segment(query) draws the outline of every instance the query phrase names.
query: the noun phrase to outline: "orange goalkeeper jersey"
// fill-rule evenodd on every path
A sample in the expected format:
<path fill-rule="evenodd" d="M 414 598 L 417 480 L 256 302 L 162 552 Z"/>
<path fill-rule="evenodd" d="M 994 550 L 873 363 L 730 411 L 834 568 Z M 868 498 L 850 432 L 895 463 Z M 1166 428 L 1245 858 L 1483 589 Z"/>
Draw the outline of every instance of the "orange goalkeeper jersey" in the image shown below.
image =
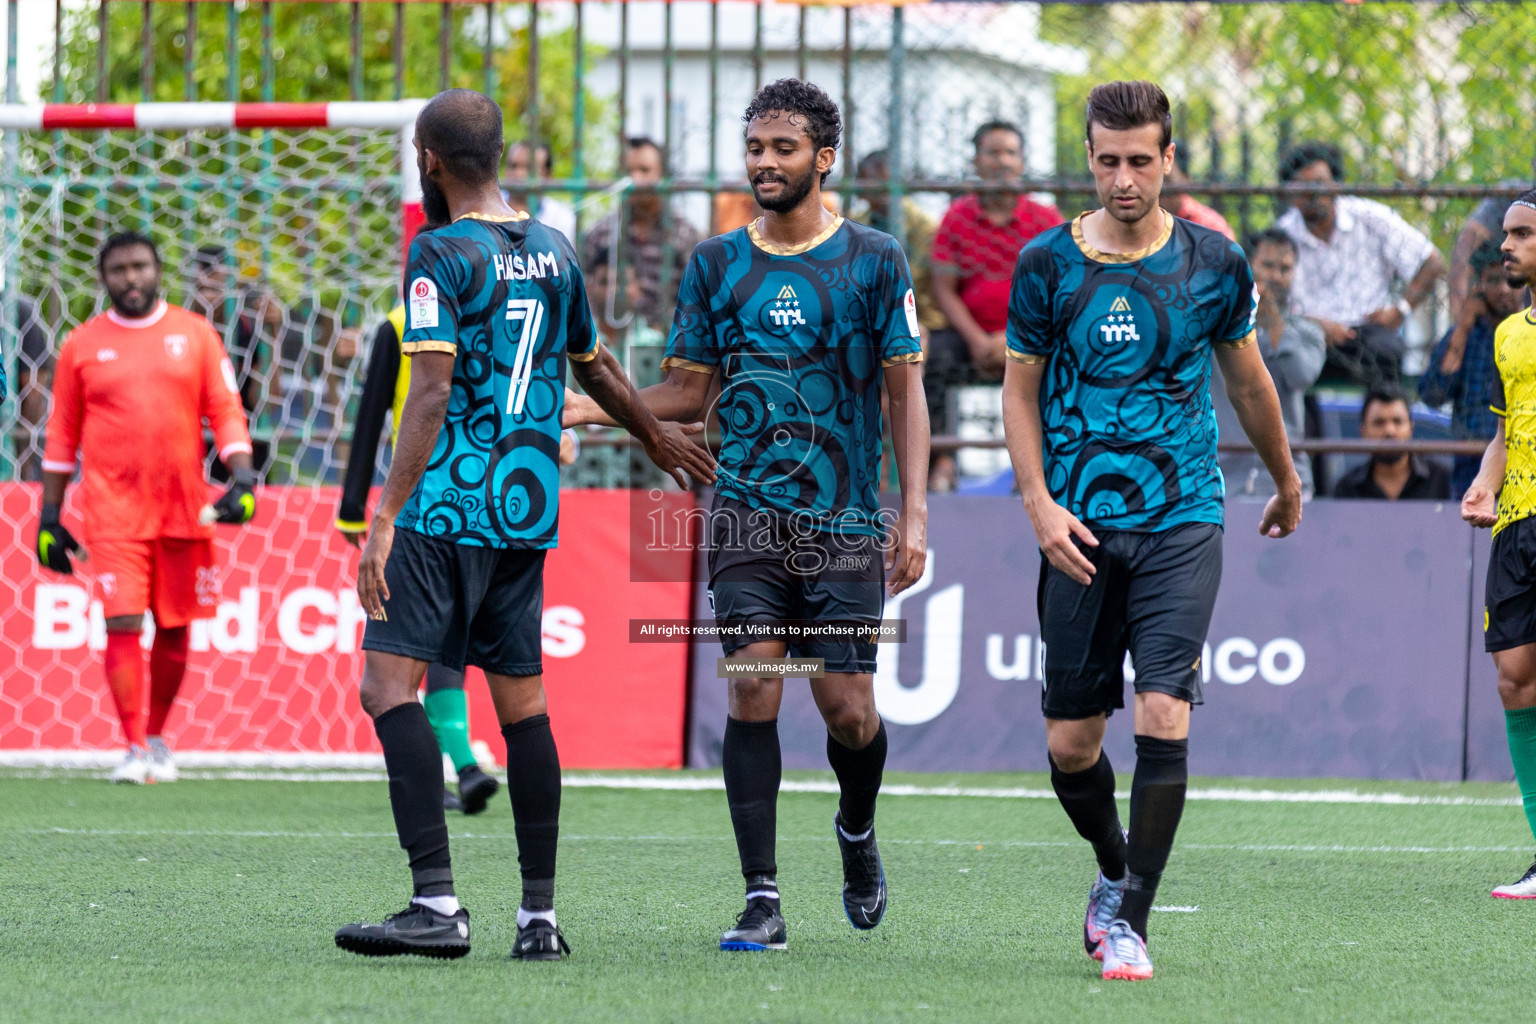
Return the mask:
<path fill-rule="evenodd" d="M 111 309 L 85 322 L 67 337 L 57 360 L 43 469 L 72 473 L 79 452 L 82 471 L 81 502 L 87 539 L 211 538 L 215 530 L 199 521 L 199 512 L 211 499 L 204 471 L 203 420 L 211 424 L 220 456 L 253 451 L 233 369 L 214 327 L 202 316 L 162 301 L 154 312 L 141 319 L 125 318 Z"/>

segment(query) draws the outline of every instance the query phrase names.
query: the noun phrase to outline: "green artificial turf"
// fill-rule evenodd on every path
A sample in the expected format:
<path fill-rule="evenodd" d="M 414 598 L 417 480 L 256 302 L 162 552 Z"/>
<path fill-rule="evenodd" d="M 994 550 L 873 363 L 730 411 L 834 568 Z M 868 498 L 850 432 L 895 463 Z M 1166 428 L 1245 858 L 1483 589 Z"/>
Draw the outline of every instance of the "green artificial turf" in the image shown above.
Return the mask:
<path fill-rule="evenodd" d="M 1158 975 L 1150 984 L 1103 983 L 1081 947 L 1081 916 L 1094 865 L 1054 800 L 887 795 L 877 821 L 892 896 L 886 921 L 872 933 L 855 933 L 841 914 L 839 861 L 830 826 L 836 797 L 816 792 L 781 796 L 779 863 L 790 949 L 785 953 L 721 954 L 715 942 L 740 908 L 741 888 L 723 793 L 567 787 L 556 904 L 575 955 L 561 964 L 509 962 L 519 884 L 510 810 L 503 795 L 480 818 L 449 817 L 459 895 L 472 914 L 474 951 L 462 961 L 356 958 L 333 947 L 335 927 L 402 909 L 410 891 L 382 783 L 194 780 L 148 788 L 112 787 L 85 774 L 0 772 L 0 1020 L 37 1022 L 400 1021 L 1115 1021 L 1119 1022 L 1512 1021 L 1532 1019 L 1532 999 L 1521 983 L 1536 947 L 1536 903 L 1490 900 L 1489 886 L 1515 879 L 1530 862 L 1532 840 L 1517 806 L 1377 805 L 1191 800 L 1157 905 L 1199 908 L 1153 913 L 1151 950 Z M 1371 784 L 1359 790 L 1508 801 L 1513 787 Z M 888 783 L 1047 787 L 1039 776 L 890 776 Z M 1339 783 L 1239 783 L 1251 789 L 1358 788 Z"/>

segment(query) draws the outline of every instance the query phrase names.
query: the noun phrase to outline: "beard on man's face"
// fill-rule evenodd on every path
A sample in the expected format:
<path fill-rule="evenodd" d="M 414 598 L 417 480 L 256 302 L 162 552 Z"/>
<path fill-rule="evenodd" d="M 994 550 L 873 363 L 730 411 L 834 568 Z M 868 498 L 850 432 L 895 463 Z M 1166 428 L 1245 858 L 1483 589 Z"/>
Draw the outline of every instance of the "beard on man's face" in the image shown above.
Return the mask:
<path fill-rule="evenodd" d="M 140 286 L 130 286 L 116 292 L 108 288 L 109 301 L 113 308 L 123 316 L 136 319 L 148 315 L 155 307 L 159 301 L 158 280 L 148 285 Z"/>
<path fill-rule="evenodd" d="M 434 226 L 447 224 L 450 219 L 449 207 L 445 195 L 424 172 L 420 177 L 423 210 L 427 223 Z"/>
<path fill-rule="evenodd" d="M 792 178 L 776 172 L 762 172 L 753 181 L 754 198 L 760 207 L 767 211 L 777 213 L 787 213 L 802 203 L 810 193 L 818 177 L 819 173 L 813 164 L 805 174 L 797 178 Z M 779 195 L 765 199 L 759 190 L 759 185 L 766 180 L 784 183 Z"/>

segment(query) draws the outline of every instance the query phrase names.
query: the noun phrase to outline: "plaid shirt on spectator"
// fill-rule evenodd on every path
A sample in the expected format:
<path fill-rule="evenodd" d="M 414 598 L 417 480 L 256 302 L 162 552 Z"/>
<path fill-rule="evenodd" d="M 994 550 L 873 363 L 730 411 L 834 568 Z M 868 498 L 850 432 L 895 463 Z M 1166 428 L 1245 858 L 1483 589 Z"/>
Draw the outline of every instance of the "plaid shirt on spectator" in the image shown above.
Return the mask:
<path fill-rule="evenodd" d="M 619 212 L 612 213 L 597 222 L 586 234 L 582 250 L 583 271 L 590 271 L 603 250 L 608 250 L 608 258 L 629 265 L 639 287 L 640 297 L 634 311 L 655 329 L 665 331 L 670 327 L 682 276 L 694 249 L 703 236 L 681 213 L 670 211 L 665 216 L 670 219 L 670 237 L 665 229 L 666 219 L 654 229 L 647 229 L 625 218 L 623 234 L 619 234 Z"/>
<path fill-rule="evenodd" d="M 1435 250 L 1432 241 L 1388 207 L 1376 201 L 1350 196 L 1338 196 L 1335 200 L 1335 219 L 1332 237 L 1325 241 L 1310 233 L 1298 208 L 1291 208 L 1276 222 L 1296 243 L 1299 249 L 1292 295 L 1292 312 L 1352 326 L 1360 324 L 1368 314 L 1393 305 L 1391 286 L 1394 280 L 1410 281 Z"/>
<path fill-rule="evenodd" d="M 1011 220 L 1000 227 L 993 223 L 982 208 L 978 195 L 972 194 L 957 198 L 946 212 L 934 237 L 932 252 L 932 268 L 955 274 L 959 279 L 959 297 L 982 330 L 994 333 L 1005 329 L 1013 272 L 1022 248 L 1039 233 L 1062 222 L 1062 217 L 1055 207 L 1038 204 L 1024 195 L 1019 196 Z"/>
<path fill-rule="evenodd" d="M 1499 417 L 1491 411 L 1497 375 L 1494 345 L 1495 324 L 1489 316 L 1478 317 L 1467 337 L 1461 365 L 1456 372 L 1447 374 L 1441 368 L 1454 328 L 1442 337 L 1430 355 L 1428 368 L 1418 382 L 1419 399 L 1427 405 L 1437 406 L 1452 402 L 1452 430 L 1455 437 L 1488 441 L 1496 433 Z M 1481 461 L 1481 456 L 1468 455 L 1455 457 L 1452 483 L 1454 496 L 1463 493 L 1475 477 Z"/>

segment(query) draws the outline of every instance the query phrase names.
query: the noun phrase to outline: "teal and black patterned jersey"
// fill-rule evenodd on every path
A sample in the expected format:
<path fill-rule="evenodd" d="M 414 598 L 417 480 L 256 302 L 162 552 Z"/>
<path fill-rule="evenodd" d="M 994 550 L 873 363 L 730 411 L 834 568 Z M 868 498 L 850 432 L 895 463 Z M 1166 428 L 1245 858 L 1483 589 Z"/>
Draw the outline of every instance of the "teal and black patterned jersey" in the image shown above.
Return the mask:
<path fill-rule="evenodd" d="M 906 257 L 894 237 L 838 217 L 818 238 L 797 247 L 765 242 L 753 224 L 698 244 L 683 276 L 664 366 L 721 374 L 719 417 L 722 436 L 716 487 L 718 496 L 737 499 L 752 508 L 791 515 L 817 528 L 876 535 L 877 488 L 882 439 L 880 388 L 883 367 L 922 359 L 917 316 Z"/>
<path fill-rule="evenodd" d="M 1021 362 L 1046 364 L 1040 392 L 1046 482 L 1054 499 L 1088 525 L 1114 530 L 1157 531 L 1188 523 L 1223 523 L 1224 487 L 1217 460 L 1217 427 L 1209 392 L 1213 346 L 1241 347 L 1253 342 L 1257 291 L 1243 250 L 1218 233 L 1164 213 L 1167 223 L 1159 240 L 1139 253 L 1109 254 L 1094 250 L 1083 238 L 1080 218 L 1037 235 L 1021 252 L 1014 273 L 1007 328 L 1007 356 Z"/>
<path fill-rule="evenodd" d="M 405 354 L 437 351 L 455 354 L 450 403 L 428 467 L 397 518 L 396 525 L 469 546 L 530 549 L 555 547 L 557 540 L 559 482 L 558 459 L 567 357 L 587 362 L 597 355 L 597 342 L 576 257 L 564 235 L 534 220 L 470 217 L 416 236 L 411 245 L 406 276 L 406 326 L 401 348 Z"/>

